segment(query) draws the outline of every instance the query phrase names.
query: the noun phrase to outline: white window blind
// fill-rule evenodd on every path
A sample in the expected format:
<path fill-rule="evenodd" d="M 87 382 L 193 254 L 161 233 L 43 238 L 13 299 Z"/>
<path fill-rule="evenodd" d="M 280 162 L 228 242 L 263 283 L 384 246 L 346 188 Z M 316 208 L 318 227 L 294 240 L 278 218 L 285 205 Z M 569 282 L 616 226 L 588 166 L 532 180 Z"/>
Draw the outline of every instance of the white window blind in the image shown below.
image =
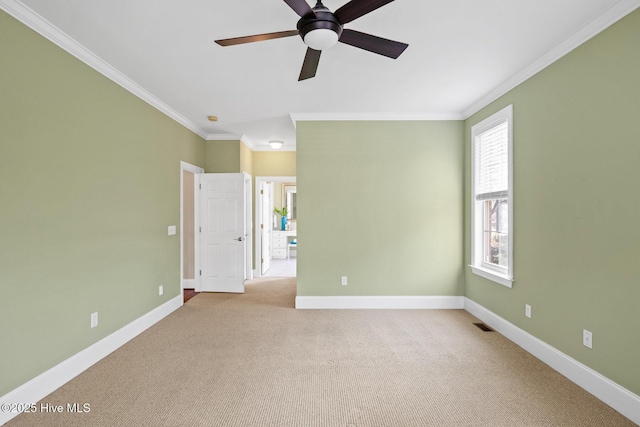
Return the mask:
<path fill-rule="evenodd" d="M 475 190 L 476 200 L 483 200 L 503 198 L 508 197 L 508 122 L 505 122 L 477 136 L 476 140 L 475 155 Z"/>

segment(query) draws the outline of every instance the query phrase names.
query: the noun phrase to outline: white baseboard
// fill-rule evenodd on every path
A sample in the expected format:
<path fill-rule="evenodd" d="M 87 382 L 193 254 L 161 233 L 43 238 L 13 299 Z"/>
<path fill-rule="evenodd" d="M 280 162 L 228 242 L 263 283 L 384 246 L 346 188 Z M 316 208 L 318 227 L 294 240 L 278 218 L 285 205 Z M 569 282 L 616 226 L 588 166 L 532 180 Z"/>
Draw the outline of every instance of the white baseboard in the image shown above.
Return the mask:
<path fill-rule="evenodd" d="M 539 359 L 640 426 L 640 397 L 544 342 L 469 299 L 461 296 L 381 296 L 352 297 L 348 296 L 297 296 L 296 301 L 296 308 L 301 309 L 463 309 L 489 325 L 494 329 Z M 178 296 L 153 310 L 89 347 L 0 398 L 0 403 L 35 403 L 80 374 L 94 364 L 174 311 L 182 305 L 182 296 Z M 19 414 L 14 412 L 0 412 L 0 426 Z"/>
<path fill-rule="evenodd" d="M 604 376 L 516 326 L 480 305 L 465 297 L 464 302 L 464 309 L 551 367 L 635 423 L 640 425 L 640 397 L 614 382 Z"/>
<path fill-rule="evenodd" d="M 460 296 L 297 296 L 295 302 L 296 309 L 464 309 L 464 297 Z"/>
<path fill-rule="evenodd" d="M 19 404 L 34 403 L 39 401 L 138 335 L 183 305 L 183 296 L 179 295 L 135 320 L 122 328 L 69 358 L 10 392 L 0 398 L 0 404 L 11 403 Z M 0 411 L 0 426 L 19 415 L 19 412 L 10 412 Z"/>

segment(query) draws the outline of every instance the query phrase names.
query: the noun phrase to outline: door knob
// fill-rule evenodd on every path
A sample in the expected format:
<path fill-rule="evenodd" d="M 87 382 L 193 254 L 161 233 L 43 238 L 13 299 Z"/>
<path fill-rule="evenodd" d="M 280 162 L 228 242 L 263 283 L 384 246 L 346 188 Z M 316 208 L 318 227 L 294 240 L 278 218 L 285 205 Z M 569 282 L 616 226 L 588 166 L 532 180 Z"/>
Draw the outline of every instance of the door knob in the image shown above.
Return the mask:
<path fill-rule="evenodd" d="M 233 239 L 238 241 L 241 242 L 244 240 L 243 237 L 238 237 L 237 239 Z"/>

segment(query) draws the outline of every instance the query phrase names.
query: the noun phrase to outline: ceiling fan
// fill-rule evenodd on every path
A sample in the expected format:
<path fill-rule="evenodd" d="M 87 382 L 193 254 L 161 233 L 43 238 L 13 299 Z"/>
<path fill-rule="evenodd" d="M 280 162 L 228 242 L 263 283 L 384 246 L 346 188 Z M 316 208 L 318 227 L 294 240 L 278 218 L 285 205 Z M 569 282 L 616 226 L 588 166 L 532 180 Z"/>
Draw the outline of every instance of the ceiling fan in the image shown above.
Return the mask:
<path fill-rule="evenodd" d="M 308 46 L 298 81 L 311 78 L 315 76 L 322 50 L 329 48 L 340 42 L 378 54 L 395 59 L 399 57 L 408 46 L 408 44 L 382 38 L 353 30 L 343 28 L 344 25 L 395 0 L 352 0 L 342 6 L 333 13 L 318 0 L 316 5 L 312 9 L 305 0 L 284 0 L 300 17 L 297 26 L 297 30 L 284 31 L 218 40 L 214 41 L 221 46 L 229 46 L 300 35 L 304 42 Z"/>

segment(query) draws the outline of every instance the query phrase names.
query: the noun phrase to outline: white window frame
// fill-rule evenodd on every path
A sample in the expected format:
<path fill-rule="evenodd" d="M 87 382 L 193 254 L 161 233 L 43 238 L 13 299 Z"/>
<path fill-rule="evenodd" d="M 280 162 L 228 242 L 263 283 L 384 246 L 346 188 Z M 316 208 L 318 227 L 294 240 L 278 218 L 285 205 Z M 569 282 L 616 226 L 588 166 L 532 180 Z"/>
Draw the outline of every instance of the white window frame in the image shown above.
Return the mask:
<path fill-rule="evenodd" d="M 471 263 L 470 267 L 473 273 L 480 276 L 505 286 L 511 288 L 514 280 L 513 269 L 513 236 L 514 232 L 513 199 L 513 105 L 510 105 L 475 125 L 471 129 Z M 483 261 L 483 245 L 484 241 L 483 230 L 483 201 L 476 200 L 475 188 L 476 166 L 476 148 L 478 136 L 506 122 L 508 127 L 508 244 L 508 267 L 504 269 L 495 267 Z"/>

